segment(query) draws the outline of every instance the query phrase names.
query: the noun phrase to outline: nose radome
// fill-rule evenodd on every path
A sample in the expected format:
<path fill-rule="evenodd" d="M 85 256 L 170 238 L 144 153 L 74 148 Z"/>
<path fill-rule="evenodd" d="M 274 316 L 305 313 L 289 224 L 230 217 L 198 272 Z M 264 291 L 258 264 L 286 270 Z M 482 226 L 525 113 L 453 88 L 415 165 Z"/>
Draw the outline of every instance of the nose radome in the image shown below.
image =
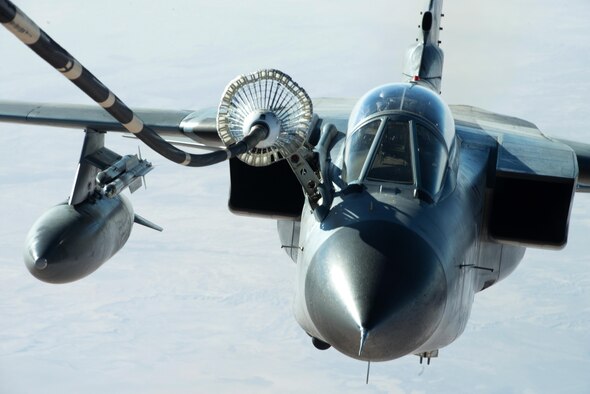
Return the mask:
<path fill-rule="evenodd" d="M 446 301 L 446 281 L 442 267 L 433 249 L 417 234 L 400 224 L 383 221 L 365 221 L 338 229 L 322 244 L 312 258 L 305 285 L 306 303 L 311 319 L 323 338 L 335 348 L 348 356 L 363 360 L 382 361 L 394 359 L 410 353 L 428 340 L 440 322 Z"/>

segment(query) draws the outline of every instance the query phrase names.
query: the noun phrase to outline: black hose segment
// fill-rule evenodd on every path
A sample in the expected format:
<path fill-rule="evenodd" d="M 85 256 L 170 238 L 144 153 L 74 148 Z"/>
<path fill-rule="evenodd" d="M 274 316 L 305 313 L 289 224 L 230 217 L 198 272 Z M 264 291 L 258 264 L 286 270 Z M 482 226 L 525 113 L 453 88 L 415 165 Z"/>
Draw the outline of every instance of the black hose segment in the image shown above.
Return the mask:
<path fill-rule="evenodd" d="M 258 143 L 268 137 L 270 131 L 268 125 L 262 122 L 257 123 L 253 124 L 248 135 L 244 136 L 242 140 L 228 147 L 227 150 L 231 152 L 231 158 L 245 153 L 249 151 L 255 147 Z"/>
<path fill-rule="evenodd" d="M 186 166 L 197 167 L 207 166 L 221 162 L 246 152 L 255 146 L 268 135 L 268 128 L 259 125 L 252 128 L 252 132 L 241 141 L 223 150 L 197 155 L 182 151 L 164 140 L 152 129 L 144 124 L 141 119 L 86 68 L 42 30 L 9 0 L 0 0 L 0 22 L 21 41 L 67 78 L 92 99 L 100 105 L 126 129 L 159 154 L 172 161 Z"/>
<path fill-rule="evenodd" d="M 5 0 L 0 0 L 0 23 L 6 23 L 13 20 L 16 14 L 16 7 L 11 2 L 3 1 Z"/>

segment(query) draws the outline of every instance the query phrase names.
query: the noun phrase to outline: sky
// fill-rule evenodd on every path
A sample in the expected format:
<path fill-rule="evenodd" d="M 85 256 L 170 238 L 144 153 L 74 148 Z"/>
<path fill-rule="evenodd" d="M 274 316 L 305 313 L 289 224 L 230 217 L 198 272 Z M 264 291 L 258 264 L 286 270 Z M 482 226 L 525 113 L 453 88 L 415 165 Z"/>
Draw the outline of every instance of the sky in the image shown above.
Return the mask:
<path fill-rule="evenodd" d="M 21 259 L 27 229 L 46 209 L 68 198 L 83 137 L 82 131 L 2 124 L 0 128 L 0 393 L 113 393 L 288 392 L 447 393 L 466 392 L 499 393 L 590 392 L 590 275 L 587 240 L 590 228 L 590 199 L 577 194 L 571 215 L 569 245 L 562 251 L 530 250 L 518 269 L 504 281 L 478 295 L 465 333 L 426 368 L 414 356 L 372 365 L 370 385 L 363 384 L 367 365 L 347 358 L 333 350 L 317 352 L 292 316 L 295 266 L 281 249 L 274 221 L 234 216 L 227 210 L 228 170 L 225 164 L 203 169 L 182 168 L 143 148 L 144 155 L 157 167 L 147 178 L 148 188 L 131 195 L 136 212 L 166 228 L 163 234 L 135 226 L 126 247 L 92 275 L 69 285 L 48 285 L 30 276 Z M 313 97 L 358 97 L 375 86 L 400 80 L 404 53 L 418 33 L 420 2 L 375 0 L 371 2 L 291 0 L 141 2 L 129 0 L 90 2 L 59 0 L 45 3 L 25 0 L 17 4 L 130 106 L 175 109 L 193 109 L 216 106 L 226 84 L 236 76 L 270 66 L 290 74 Z M 549 135 L 590 142 L 587 121 L 590 117 L 590 80 L 585 76 L 590 56 L 590 36 L 585 23 L 590 10 L 588 0 L 570 0 L 566 6 L 547 0 L 477 2 L 458 0 L 445 2 L 442 38 L 445 57 L 442 98 L 451 104 L 468 104 L 531 121 Z M 92 104 L 83 94 L 6 31 L 0 29 L 0 100 L 11 100 Z M 107 146 L 121 154 L 136 153 L 137 143 L 109 133 Z"/>

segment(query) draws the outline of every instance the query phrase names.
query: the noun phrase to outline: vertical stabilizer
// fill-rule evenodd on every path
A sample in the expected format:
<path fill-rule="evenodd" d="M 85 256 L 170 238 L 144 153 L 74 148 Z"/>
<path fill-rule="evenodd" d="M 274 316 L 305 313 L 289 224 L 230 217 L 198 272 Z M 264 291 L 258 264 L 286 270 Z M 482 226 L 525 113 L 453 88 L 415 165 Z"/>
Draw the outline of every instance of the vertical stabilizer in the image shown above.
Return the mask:
<path fill-rule="evenodd" d="M 439 34 L 442 29 L 441 25 L 443 0 L 427 0 L 424 9 L 421 14 L 422 19 L 420 24 L 419 33 L 416 43 L 409 48 L 405 58 L 404 74 L 405 80 L 414 82 L 440 93 L 441 89 L 442 72 L 444 60 L 444 55 L 440 45 Z"/>

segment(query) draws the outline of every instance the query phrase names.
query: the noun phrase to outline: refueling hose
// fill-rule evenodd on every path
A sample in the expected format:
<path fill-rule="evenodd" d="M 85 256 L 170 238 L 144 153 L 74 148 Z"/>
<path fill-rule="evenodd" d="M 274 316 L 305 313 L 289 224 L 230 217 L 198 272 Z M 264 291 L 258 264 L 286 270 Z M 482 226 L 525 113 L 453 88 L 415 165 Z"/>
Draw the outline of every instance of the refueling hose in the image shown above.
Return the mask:
<path fill-rule="evenodd" d="M 153 129 L 148 126 L 124 103 L 86 68 L 56 42 L 25 14 L 9 0 L 0 0 L 0 22 L 22 42 L 68 79 L 93 100 L 101 106 L 125 128 L 157 153 L 176 163 L 192 167 L 198 167 L 207 166 L 221 162 L 247 152 L 268 136 L 269 128 L 264 124 L 256 124 L 252 126 L 250 133 L 237 143 L 221 150 L 203 154 L 192 154 L 177 148 L 160 137 Z"/>

